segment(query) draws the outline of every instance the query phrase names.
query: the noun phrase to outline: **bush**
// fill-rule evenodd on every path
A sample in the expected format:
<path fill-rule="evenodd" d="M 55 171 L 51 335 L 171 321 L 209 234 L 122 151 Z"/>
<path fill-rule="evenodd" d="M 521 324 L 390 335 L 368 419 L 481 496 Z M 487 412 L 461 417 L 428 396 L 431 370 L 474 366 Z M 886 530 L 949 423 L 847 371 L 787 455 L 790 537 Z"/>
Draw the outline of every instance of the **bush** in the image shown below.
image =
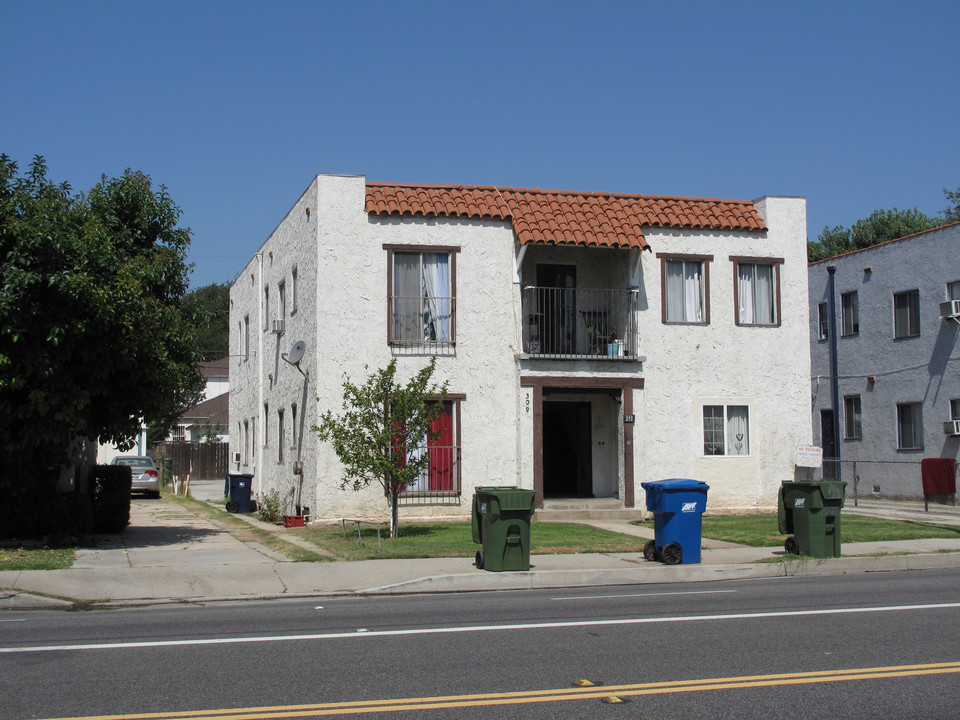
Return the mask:
<path fill-rule="evenodd" d="M 266 496 L 262 500 L 259 507 L 259 513 L 261 521 L 272 523 L 277 523 L 281 521 L 283 512 L 283 507 L 280 495 L 277 490 L 273 490 Z"/>
<path fill-rule="evenodd" d="M 0 468 L 0 537 L 7 538 L 39 539 L 58 530 L 54 523 L 59 515 L 56 511 L 59 503 L 58 476 L 60 469 L 55 467 L 38 470 L 17 466 Z"/>
<path fill-rule="evenodd" d="M 120 533 L 129 525 L 130 511 L 130 496 L 132 484 L 132 474 L 130 466 L 98 465 L 92 469 L 88 486 L 93 506 L 93 532 L 104 533 Z"/>

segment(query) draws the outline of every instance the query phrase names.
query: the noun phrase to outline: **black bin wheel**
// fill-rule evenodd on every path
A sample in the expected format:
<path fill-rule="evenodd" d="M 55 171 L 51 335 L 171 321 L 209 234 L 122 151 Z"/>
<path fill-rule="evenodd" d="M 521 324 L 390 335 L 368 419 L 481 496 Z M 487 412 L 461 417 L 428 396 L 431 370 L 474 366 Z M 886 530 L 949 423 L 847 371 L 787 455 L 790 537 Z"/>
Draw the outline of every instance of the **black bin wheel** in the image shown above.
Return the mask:
<path fill-rule="evenodd" d="M 787 553 L 795 555 L 799 555 L 800 551 L 798 542 L 796 538 L 792 536 L 785 539 L 784 547 Z"/>
<path fill-rule="evenodd" d="M 670 565 L 680 564 L 682 561 L 682 547 L 677 543 L 670 543 L 663 548 L 663 560 L 665 564 Z"/>
<path fill-rule="evenodd" d="M 644 545 L 643 550 L 643 555 L 646 560 L 651 561 L 657 561 L 656 544 L 654 540 L 650 540 Z"/>
<path fill-rule="evenodd" d="M 231 513 L 239 513 L 239 504 L 234 501 L 228 501 L 226 504 L 226 510 Z"/>
<path fill-rule="evenodd" d="M 478 569 L 483 569 L 484 565 L 484 559 L 482 550 L 477 550 L 475 557 L 475 564 Z"/>

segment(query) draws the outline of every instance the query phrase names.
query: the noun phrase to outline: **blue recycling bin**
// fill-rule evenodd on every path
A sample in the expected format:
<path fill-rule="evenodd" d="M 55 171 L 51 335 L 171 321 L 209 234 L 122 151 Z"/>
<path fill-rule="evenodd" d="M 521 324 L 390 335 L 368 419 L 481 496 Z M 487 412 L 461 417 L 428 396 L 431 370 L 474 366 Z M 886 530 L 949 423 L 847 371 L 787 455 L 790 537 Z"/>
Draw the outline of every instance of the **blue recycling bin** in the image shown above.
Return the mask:
<path fill-rule="evenodd" d="M 708 486 L 705 482 L 689 479 L 669 479 L 641 483 L 646 493 L 646 508 L 654 514 L 655 538 L 644 546 L 644 556 L 649 560 L 659 560 L 667 564 L 698 564 L 701 559 L 701 543 L 702 515 L 706 507 Z"/>
<path fill-rule="evenodd" d="M 229 500 L 226 505 L 226 509 L 232 513 L 247 513 L 251 512 L 251 492 L 253 475 L 249 474 L 238 474 L 232 473 L 227 475 L 227 481 L 229 488 Z"/>

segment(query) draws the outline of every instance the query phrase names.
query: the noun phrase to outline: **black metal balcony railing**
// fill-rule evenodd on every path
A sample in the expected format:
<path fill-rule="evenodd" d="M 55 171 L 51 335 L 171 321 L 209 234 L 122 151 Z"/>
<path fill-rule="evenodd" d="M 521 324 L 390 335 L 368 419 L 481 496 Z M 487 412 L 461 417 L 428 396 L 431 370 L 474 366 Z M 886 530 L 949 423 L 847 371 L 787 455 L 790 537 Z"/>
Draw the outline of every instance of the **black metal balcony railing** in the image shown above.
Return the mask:
<path fill-rule="evenodd" d="M 538 287 L 528 286 L 523 289 L 522 299 L 523 335 L 523 353 L 558 358 L 622 359 L 639 357 L 639 341 L 637 319 L 637 289 L 593 289 Z"/>

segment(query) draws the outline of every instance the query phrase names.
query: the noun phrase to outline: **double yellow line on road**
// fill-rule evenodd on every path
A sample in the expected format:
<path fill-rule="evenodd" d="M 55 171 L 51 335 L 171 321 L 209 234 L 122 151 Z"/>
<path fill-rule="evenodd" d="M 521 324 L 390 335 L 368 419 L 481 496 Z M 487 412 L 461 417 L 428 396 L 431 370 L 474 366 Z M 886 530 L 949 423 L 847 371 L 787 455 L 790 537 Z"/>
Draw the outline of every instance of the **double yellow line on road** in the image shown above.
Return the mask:
<path fill-rule="evenodd" d="M 307 718 L 311 717 L 491 706 L 567 701 L 597 700 L 648 695 L 764 687 L 768 687 L 960 673 L 960 662 L 938 663 L 820 671 L 605 686 L 592 686 L 529 691 L 329 703 L 209 710 L 88 716 L 68 718 L 51 718 L 47 720 L 270 720 L 282 718 Z"/>

